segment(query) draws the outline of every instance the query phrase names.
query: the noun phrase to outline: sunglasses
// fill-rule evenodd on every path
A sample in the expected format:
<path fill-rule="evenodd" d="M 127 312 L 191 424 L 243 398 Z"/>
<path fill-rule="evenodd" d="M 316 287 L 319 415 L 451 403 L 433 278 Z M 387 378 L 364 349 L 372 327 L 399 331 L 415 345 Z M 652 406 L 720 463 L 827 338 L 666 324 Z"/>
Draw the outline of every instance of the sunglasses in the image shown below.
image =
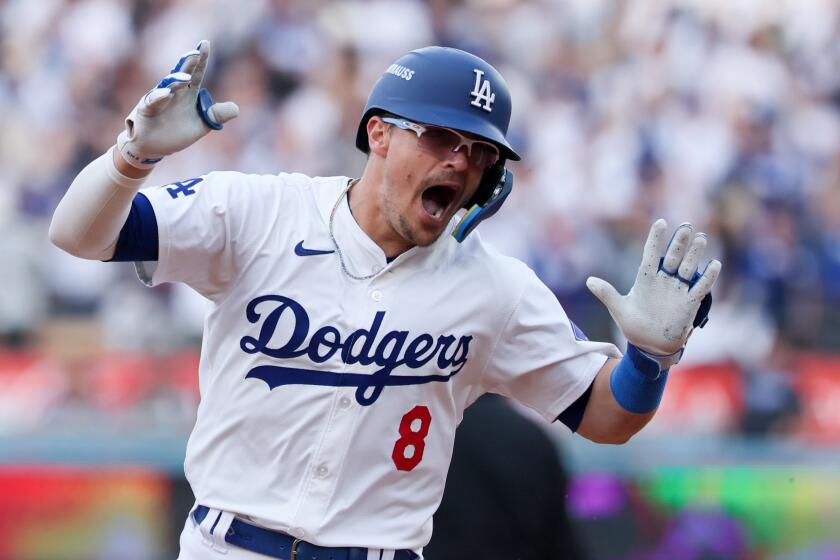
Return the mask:
<path fill-rule="evenodd" d="M 470 139 L 452 129 L 430 125 L 423 125 L 400 118 L 384 117 L 381 121 L 394 125 L 401 129 L 413 131 L 418 136 L 418 146 L 422 149 L 441 159 L 449 158 L 451 153 L 459 151 L 462 147 L 466 147 L 467 160 L 472 167 L 482 169 L 494 164 L 500 159 L 500 152 L 496 146 L 488 142 Z"/>

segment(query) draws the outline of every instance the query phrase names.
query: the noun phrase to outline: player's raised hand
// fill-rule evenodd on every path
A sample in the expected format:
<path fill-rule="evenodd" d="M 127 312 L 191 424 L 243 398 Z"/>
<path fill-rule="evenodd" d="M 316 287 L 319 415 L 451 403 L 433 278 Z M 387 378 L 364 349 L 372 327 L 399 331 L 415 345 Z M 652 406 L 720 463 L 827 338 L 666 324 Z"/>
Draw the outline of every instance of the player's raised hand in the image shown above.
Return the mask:
<path fill-rule="evenodd" d="M 710 293 L 721 269 L 721 262 L 712 259 L 701 275 L 697 270 L 707 244 L 706 234 L 700 233 L 694 234 L 692 224 L 680 224 L 668 243 L 666 234 L 667 223 L 661 218 L 653 224 L 646 243 L 642 260 L 634 285 L 627 295 L 620 295 L 613 286 L 598 277 L 587 278 L 587 287 L 607 308 L 629 342 L 649 353 L 664 357 L 679 353 L 684 346 L 695 325 L 702 325 L 708 310 L 708 304 L 697 315 L 702 302 Z"/>
<path fill-rule="evenodd" d="M 201 87 L 210 54 L 210 42 L 203 39 L 195 49 L 184 54 L 170 73 L 140 99 L 125 121 L 125 129 L 118 137 L 117 146 L 124 159 L 133 166 L 142 169 L 149 168 L 166 156 L 188 147 L 213 129 L 221 129 L 224 123 L 239 115 L 239 107 L 233 102 L 214 103 L 207 89 Z"/>

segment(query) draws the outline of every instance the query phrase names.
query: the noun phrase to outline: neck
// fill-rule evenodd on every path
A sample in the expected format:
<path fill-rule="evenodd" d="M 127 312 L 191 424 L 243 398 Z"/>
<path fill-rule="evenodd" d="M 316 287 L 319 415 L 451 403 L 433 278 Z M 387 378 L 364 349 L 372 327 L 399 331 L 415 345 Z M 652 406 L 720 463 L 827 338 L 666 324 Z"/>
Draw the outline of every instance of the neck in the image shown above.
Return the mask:
<path fill-rule="evenodd" d="M 347 194 L 352 215 L 365 234 L 378 245 L 389 259 L 395 258 L 414 246 L 399 234 L 390 223 L 383 208 L 383 198 L 379 195 L 384 189 L 383 185 L 366 174 L 364 174 L 360 180 L 350 188 Z"/>

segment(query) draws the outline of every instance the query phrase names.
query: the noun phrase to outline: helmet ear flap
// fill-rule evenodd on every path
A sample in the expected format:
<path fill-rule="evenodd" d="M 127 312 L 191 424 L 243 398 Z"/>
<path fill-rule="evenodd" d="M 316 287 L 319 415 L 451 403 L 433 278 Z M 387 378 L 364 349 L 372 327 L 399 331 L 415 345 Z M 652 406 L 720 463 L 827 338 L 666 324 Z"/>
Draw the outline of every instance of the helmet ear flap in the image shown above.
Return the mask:
<path fill-rule="evenodd" d="M 494 164 L 488 167 L 484 172 L 480 181 L 479 185 L 473 197 L 463 206 L 468 209 L 477 204 L 480 206 L 487 202 L 493 195 L 499 182 L 503 180 L 505 169 L 505 159 L 501 159 Z"/>
<path fill-rule="evenodd" d="M 478 226 L 480 222 L 492 216 L 497 212 L 512 190 L 513 184 L 513 173 L 505 167 L 503 159 L 486 169 L 475 195 L 470 202 L 471 206 L 452 232 L 452 235 L 460 244 L 474 228 Z"/>

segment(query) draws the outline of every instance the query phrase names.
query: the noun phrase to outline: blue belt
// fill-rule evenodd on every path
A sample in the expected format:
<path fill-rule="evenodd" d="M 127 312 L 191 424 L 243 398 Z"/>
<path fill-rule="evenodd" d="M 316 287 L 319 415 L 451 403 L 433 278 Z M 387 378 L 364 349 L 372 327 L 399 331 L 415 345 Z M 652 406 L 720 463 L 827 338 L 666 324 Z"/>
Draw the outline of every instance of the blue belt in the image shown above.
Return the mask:
<path fill-rule="evenodd" d="M 225 537 L 225 541 L 232 545 L 254 552 L 283 560 L 368 560 L 368 549 L 356 547 L 321 547 L 280 532 L 273 531 L 250 524 L 234 517 Z M 414 560 L 420 557 L 410 550 L 397 550 L 393 560 Z M 196 522 L 200 524 L 208 514 L 209 507 L 198 505 L 192 514 Z M 211 534 L 216 527 L 211 528 Z"/>

